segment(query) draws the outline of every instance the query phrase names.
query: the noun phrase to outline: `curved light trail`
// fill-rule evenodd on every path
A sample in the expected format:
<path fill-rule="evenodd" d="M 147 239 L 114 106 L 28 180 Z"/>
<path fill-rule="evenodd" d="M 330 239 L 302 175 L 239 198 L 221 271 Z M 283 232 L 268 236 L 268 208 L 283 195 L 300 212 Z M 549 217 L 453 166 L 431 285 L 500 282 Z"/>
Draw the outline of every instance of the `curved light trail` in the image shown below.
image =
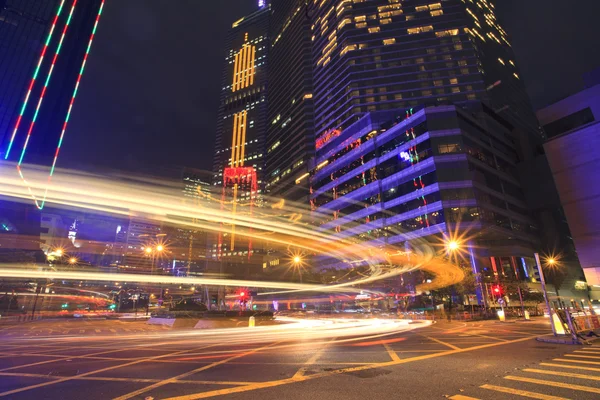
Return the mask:
<path fill-rule="evenodd" d="M 57 170 L 52 190 L 46 200 L 54 207 L 78 208 L 127 216 L 131 216 L 214 232 L 221 232 L 228 225 L 236 225 L 236 235 L 252 238 L 254 242 L 282 249 L 298 249 L 312 255 L 338 260 L 338 264 L 348 267 L 363 266 L 369 267 L 369 274 L 354 281 L 325 285 L 316 285 L 282 282 L 248 281 L 236 279 L 226 279 L 128 274 L 113 274 L 78 271 L 46 271 L 18 266 L 0 268 L 0 276 L 27 279 L 38 278 L 176 284 L 185 284 L 266 288 L 290 291 L 359 291 L 352 286 L 370 283 L 419 269 L 424 269 L 439 276 L 428 286 L 420 286 L 420 290 L 428 290 L 458 282 L 465 277 L 459 268 L 437 256 L 428 244 L 422 241 L 415 245 L 415 251 L 401 252 L 392 247 L 380 248 L 370 243 L 353 239 L 341 238 L 332 233 L 321 231 L 303 221 L 306 209 L 276 199 L 265 198 L 265 203 L 273 203 L 272 207 L 255 208 L 254 215 L 243 211 L 243 207 L 238 207 L 238 212 L 222 208 L 221 202 L 207 201 L 195 205 L 182 199 L 180 188 L 171 183 L 156 180 L 113 177 L 107 177 L 74 171 Z M 5 172 L 13 167 L 12 163 L 0 163 L 0 195 L 11 197 L 23 201 L 31 201 L 37 191 L 45 193 L 47 173 L 44 168 L 30 166 L 28 186 L 12 174 Z"/>

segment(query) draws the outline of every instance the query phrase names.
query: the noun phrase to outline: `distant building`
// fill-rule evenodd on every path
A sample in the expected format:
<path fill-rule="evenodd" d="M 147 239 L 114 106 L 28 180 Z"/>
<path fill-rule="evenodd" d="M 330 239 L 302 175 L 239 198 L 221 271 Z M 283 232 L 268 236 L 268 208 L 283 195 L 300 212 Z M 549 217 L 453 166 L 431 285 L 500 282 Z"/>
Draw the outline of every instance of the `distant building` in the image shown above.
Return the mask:
<path fill-rule="evenodd" d="M 538 111 L 538 117 L 550 139 L 543 145 L 568 223 L 578 256 L 588 284 L 592 287 L 600 285 L 600 216 L 597 211 L 600 200 L 600 157 L 597 152 L 600 147 L 600 81 L 597 84 L 547 107 Z M 596 289 L 591 292 L 593 297 L 600 300 L 600 292 Z"/>
<path fill-rule="evenodd" d="M 311 20 L 308 14 L 308 3 L 304 0 L 271 0 L 272 13 L 270 27 L 272 42 L 269 54 L 269 100 L 266 145 L 265 190 L 269 196 L 295 201 L 304 206 L 308 205 L 309 186 L 307 176 L 313 166 L 314 150 L 313 100 L 311 53 Z"/>
<path fill-rule="evenodd" d="M 227 38 L 225 64 L 223 71 L 222 88 L 219 111 L 213 168 L 213 183 L 219 193 L 222 210 L 234 213 L 252 214 L 254 207 L 259 207 L 263 193 L 263 178 L 267 108 L 267 61 L 270 44 L 269 37 L 269 28 L 270 6 L 261 1 L 257 11 L 233 23 Z M 232 223 L 222 230 L 213 244 L 215 258 L 221 260 L 225 258 L 242 262 L 250 260 L 256 249 L 249 237 L 242 234 L 241 230 Z"/>

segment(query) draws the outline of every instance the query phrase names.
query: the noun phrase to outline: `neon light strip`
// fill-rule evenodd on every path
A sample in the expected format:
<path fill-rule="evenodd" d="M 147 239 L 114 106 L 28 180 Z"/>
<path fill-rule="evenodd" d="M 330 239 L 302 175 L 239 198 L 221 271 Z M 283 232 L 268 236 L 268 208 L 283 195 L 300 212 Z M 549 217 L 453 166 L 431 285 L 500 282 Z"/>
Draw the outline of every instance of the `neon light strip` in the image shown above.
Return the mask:
<path fill-rule="evenodd" d="M 48 184 L 49 185 L 54 172 L 57 160 L 71 114 L 74 103 L 85 68 L 99 22 L 101 16 L 104 8 L 105 0 L 102 0 L 87 47 L 86 51 L 79 73 L 78 77 L 71 99 L 68 111 L 64 122 L 62 131 L 60 136 L 50 172 L 48 178 Z M 35 202 L 38 209 L 43 209 L 48 193 L 48 187 L 47 185 L 41 204 L 39 203 L 28 184 L 28 190 Z M 24 182 L 26 182 L 24 178 L 19 164 L 17 167 L 19 173 Z"/>
<path fill-rule="evenodd" d="M 31 81 L 24 101 L 12 135 L 9 144 L 7 151 L 5 155 L 5 159 L 8 159 L 13 143 L 19 128 L 20 124 L 28 103 L 33 87 L 35 83 L 42 64 L 47 50 L 52 37 L 59 17 L 62 12 L 63 7 L 66 0 L 62 0 L 60 4 L 54 19 L 47 37 L 39 59 L 38 63 Z"/>
<path fill-rule="evenodd" d="M 43 89 L 38 102 L 34 115 L 29 128 L 25 143 L 24 143 L 18 165 L 21 165 L 25 154 L 32 131 L 36 121 L 48 86 L 58 57 L 71 21 L 73 13 L 77 4 L 78 0 L 74 0 L 67 20 L 65 25 L 58 45 L 49 71 L 46 78 Z"/>

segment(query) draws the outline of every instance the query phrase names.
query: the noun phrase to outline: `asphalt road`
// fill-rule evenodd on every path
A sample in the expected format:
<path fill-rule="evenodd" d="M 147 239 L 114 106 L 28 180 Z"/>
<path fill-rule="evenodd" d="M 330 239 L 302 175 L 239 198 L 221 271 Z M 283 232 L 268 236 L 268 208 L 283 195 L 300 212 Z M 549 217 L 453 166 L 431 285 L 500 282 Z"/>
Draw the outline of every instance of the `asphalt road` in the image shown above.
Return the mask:
<path fill-rule="evenodd" d="M 284 399 L 339 400 L 358 399 L 425 399 L 448 398 L 457 400 L 534 398 L 546 400 L 600 398 L 600 346 L 571 346 L 536 342 L 534 337 L 549 331 L 549 325 L 539 322 L 500 323 L 491 321 L 479 323 L 441 322 L 398 334 L 347 337 L 342 335 L 319 339 L 301 340 L 296 335 L 256 336 L 248 327 L 248 343 L 231 337 L 198 336 L 196 331 L 170 331 L 136 322 L 120 324 L 116 321 L 70 321 L 59 330 L 58 323 L 36 323 L 28 327 L 29 336 L 19 334 L 24 328 L 0 329 L 0 397 L 12 399 L 177 399 L 184 400 L 208 398 L 279 400 Z M 119 331 L 122 324 L 138 332 Z"/>

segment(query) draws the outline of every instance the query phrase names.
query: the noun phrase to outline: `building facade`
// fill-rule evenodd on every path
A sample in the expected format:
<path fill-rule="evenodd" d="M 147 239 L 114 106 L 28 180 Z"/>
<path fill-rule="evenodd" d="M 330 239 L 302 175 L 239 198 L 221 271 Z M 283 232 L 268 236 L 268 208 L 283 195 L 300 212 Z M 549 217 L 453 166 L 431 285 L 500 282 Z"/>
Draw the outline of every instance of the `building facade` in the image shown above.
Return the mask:
<path fill-rule="evenodd" d="M 579 261 L 584 272 L 587 283 L 593 289 L 591 294 L 594 299 L 600 299 L 600 293 L 595 286 L 600 285 L 600 218 L 596 210 L 600 195 L 598 187 L 598 172 L 600 168 L 600 158 L 597 153 L 600 142 L 600 81 L 584 90 L 538 111 L 537 115 L 547 132 L 550 139 L 543 145 L 565 215 L 569 225 Z"/>
<path fill-rule="evenodd" d="M 310 18 L 308 12 L 308 3 L 303 0 L 272 0 L 271 5 L 272 11 L 270 36 L 272 40 L 269 55 L 269 99 L 266 147 L 265 190 L 270 196 L 298 202 L 299 206 L 308 204 L 308 173 L 313 166 L 314 147 L 313 109 Z"/>
<path fill-rule="evenodd" d="M 270 6 L 261 1 L 257 11 L 233 23 L 227 39 L 227 51 L 223 73 L 223 82 L 218 120 L 215 155 L 213 167 L 213 184 L 222 191 L 220 200 L 223 210 L 239 213 L 252 213 L 254 207 L 259 207 L 263 193 L 263 185 L 267 108 L 267 59 L 269 51 L 269 28 Z M 253 253 L 252 241 L 248 237 L 237 234 L 235 225 L 230 225 L 219 232 L 215 245 L 216 258 L 230 257 L 250 259 Z"/>
<path fill-rule="evenodd" d="M 497 22 L 492 1 L 447 0 L 438 2 L 419 0 L 379 0 L 371 1 L 327 0 L 311 2 L 313 52 L 315 121 L 317 150 L 338 130 L 343 130 L 367 112 L 379 110 L 416 107 L 422 104 L 454 104 L 476 99 L 483 101 L 513 125 L 531 132 L 537 131 L 538 125 L 521 81 L 507 34 Z"/>
<path fill-rule="evenodd" d="M 397 111 L 393 110 L 368 113 L 345 130 L 345 136 L 333 139 L 323 147 L 324 158 L 316 160 L 324 165 L 312 177 L 313 190 L 311 201 L 315 216 L 322 222 L 320 229 L 336 238 L 365 241 L 377 246 L 409 246 L 413 242 L 423 240 L 442 251 L 448 240 L 458 240 L 468 251 L 468 257 L 477 271 L 490 278 L 506 276 L 520 277 L 533 272 L 533 254 L 538 243 L 535 220 L 529 217 L 522 189 L 513 171 L 518 159 L 510 128 L 486 106 L 474 104 L 468 110 L 455 106 L 426 107 L 420 110 Z"/>
<path fill-rule="evenodd" d="M 104 4 L 103 0 L 80 1 L 74 0 L 5 0 L 0 3 L 0 153 L 3 159 L 19 162 L 34 162 L 51 168 L 55 166 L 59 151 L 66 132 L 70 115 L 80 81 Z"/>

